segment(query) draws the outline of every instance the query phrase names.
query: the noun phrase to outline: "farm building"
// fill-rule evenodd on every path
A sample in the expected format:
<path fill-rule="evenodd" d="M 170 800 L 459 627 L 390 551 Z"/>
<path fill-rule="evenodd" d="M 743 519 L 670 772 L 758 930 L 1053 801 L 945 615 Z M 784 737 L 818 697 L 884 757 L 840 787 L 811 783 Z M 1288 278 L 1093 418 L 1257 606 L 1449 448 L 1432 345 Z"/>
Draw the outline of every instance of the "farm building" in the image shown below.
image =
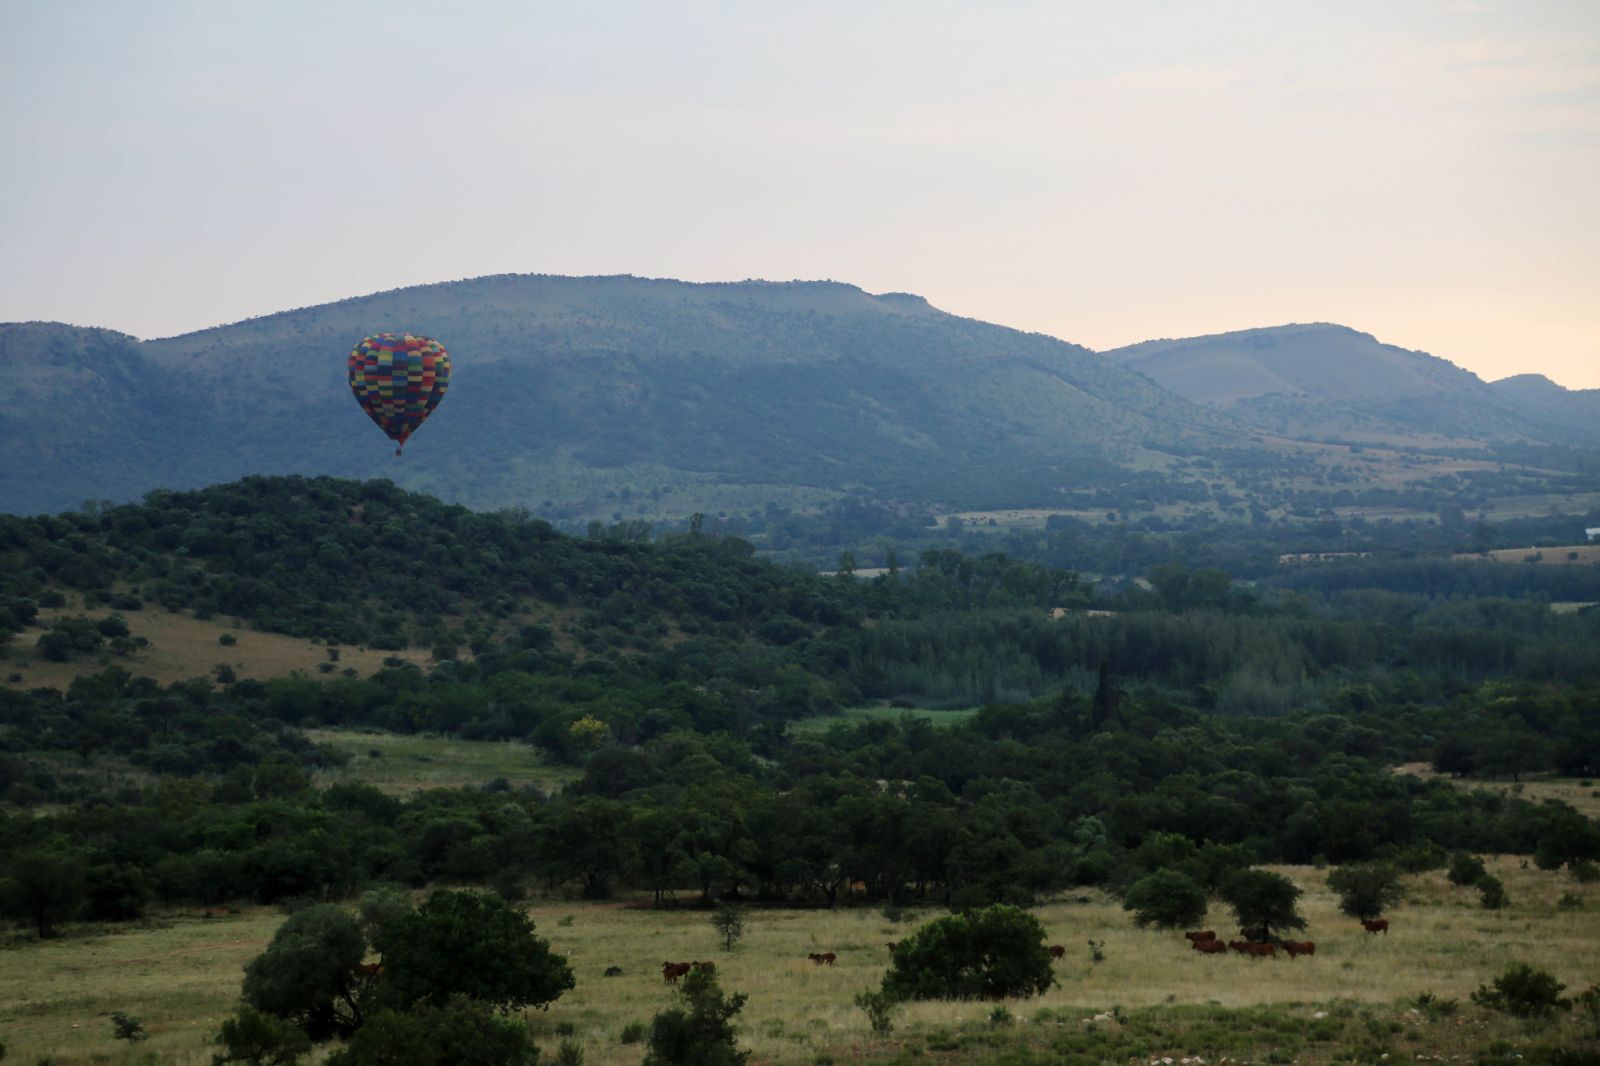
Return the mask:
<path fill-rule="evenodd" d="M 1600 540 L 1600 527 L 1595 527 L 1593 528 L 1587 528 L 1585 531 L 1587 539 L 1590 541 Z"/>

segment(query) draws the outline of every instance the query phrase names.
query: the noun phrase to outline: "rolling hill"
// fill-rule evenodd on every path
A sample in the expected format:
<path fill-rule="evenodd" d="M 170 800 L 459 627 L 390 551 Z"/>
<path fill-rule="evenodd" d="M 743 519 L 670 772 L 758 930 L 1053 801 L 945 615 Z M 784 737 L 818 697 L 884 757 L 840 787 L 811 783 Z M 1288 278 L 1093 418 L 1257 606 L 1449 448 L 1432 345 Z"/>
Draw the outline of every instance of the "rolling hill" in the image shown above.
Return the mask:
<path fill-rule="evenodd" d="M 69 508 L 88 500 L 129 501 L 154 488 L 192 488 L 258 473 L 380 478 L 478 508 L 519 507 L 560 522 L 806 507 L 854 494 L 931 513 L 1017 507 L 1199 506 L 1269 492 L 1265 507 L 1304 506 L 1288 494 L 1320 491 L 1332 476 L 1390 487 L 1437 478 L 1443 467 L 1425 452 L 1464 452 L 1495 475 L 1485 442 L 1502 446 L 1585 441 L 1585 398 L 1533 387 L 1489 386 L 1449 363 L 1338 326 L 1293 326 L 1134 346 L 1101 355 L 1072 343 L 944 313 L 914 294 L 872 294 L 839 282 L 697 284 L 639 278 L 505 275 L 407 288 L 269 315 L 176 337 L 144 341 L 109 330 L 49 323 L 0 324 L 0 369 L 14 385 L 13 401 L 0 415 L 0 510 L 25 513 Z M 362 335 L 407 329 L 443 339 L 456 364 L 449 397 L 399 460 L 349 398 L 343 357 Z M 1392 451 L 1340 472 L 1325 440 L 1392 445 Z M 1521 492 L 1545 491 L 1536 469 Z"/>
<path fill-rule="evenodd" d="M 6 451 L 0 487 L 10 510 L 61 508 L 91 497 L 128 498 L 154 487 L 191 487 L 253 472 L 381 476 L 479 506 L 531 506 L 606 491 L 684 497 L 682 513 L 702 507 L 694 498 L 748 487 L 755 503 L 785 495 L 865 491 L 881 496 L 979 505 L 1036 499 L 1051 488 L 1109 479 L 1151 449 L 1184 448 L 1224 433 L 1215 417 L 1080 346 L 945 314 L 914 295 L 872 295 L 838 282 L 697 284 L 623 277 L 502 276 L 398 290 L 143 343 L 120 334 L 40 323 L 0 327 L 5 365 L 44 364 L 26 407 L 10 409 L 0 429 Z M 352 404 L 344 380 L 344 356 L 356 338 L 384 329 L 409 329 L 445 339 L 457 367 L 448 399 L 399 462 Z"/>
<path fill-rule="evenodd" d="M 1374 442 L 1421 436 L 1442 443 L 1450 441 L 1517 441 L 1556 442 L 1562 436 L 1509 394 L 1439 357 L 1382 343 L 1372 336 L 1340 325 L 1319 323 L 1262 328 L 1177 340 L 1154 340 L 1103 353 L 1111 360 L 1141 373 L 1184 398 L 1280 433 Z"/>

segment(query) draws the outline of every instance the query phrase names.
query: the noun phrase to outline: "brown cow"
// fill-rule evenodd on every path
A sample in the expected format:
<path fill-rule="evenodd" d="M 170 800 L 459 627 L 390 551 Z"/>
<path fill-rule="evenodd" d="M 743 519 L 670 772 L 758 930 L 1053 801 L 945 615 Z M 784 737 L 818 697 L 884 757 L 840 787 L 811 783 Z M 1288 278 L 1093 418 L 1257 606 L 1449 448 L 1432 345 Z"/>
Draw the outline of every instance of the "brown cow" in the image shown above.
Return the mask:
<path fill-rule="evenodd" d="M 1363 927 L 1369 934 L 1373 934 L 1381 932 L 1386 936 L 1390 924 L 1388 920 L 1380 918 L 1372 920 L 1362 919 L 1361 923 Z"/>
<path fill-rule="evenodd" d="M 1192 946 L 1195 950 L 1207 954 L 1216 954 L 1225 953 L 1228 949 L 1228 945 L 1214 938 L 1209 940 L 1198 940 L 1193 942 Z"/>
<path fill-rule="evenodd" d="M 664 962 L 662 967 L 664 980 L 669 983 L 676 983 L 678 979 L 688 974 L 691 969 L 691 963 L 680 963 Z"/>
<path fill-rule="evenodd" d="M 1248 943 L 1243 946 L 1242 952 L 1252 957 L 1271 957 L 1275 958 L 1277 945 L 1269 942 L 1262 943 Z"/>
<path fill-rule="evenodd" d="M 1063 958 L 1066 951 L 1065 947 L 1060 945 L 1051 945 L 1048 949 L 1049 957 L 1053 960 Z"/>
<path fill-rule="evenodd" d="M 1270 929 L 1264 927 L 1245 928 L 1241 928 L 1240 935 L 1248 941 L 1257 942 L 1262 942 L 1270 940 Z"/>
<path fill-rule="evenodd" d="M 1249 941 L 1228 941 L 1227 948 L 1239 953 L 1244 954 L 1251 945 Z"/>
<path fill-rule="evenodd" d="M 1281 944 L 1284 950 L 1292 960 L 1299 955 L 1315 955 L 1315 943 L 1310 941 L 1300 942 L 1286 940 Z"/>
<path fill-rule="evenodd" d="M 834 966 L 837 957 L 834 952 L 827 952 L 825 953 L 809 953 L 808 957 L 814 964 Z"/>
<path fill-rule="evenodd" d="M 1212 930 L 1204 930 L 1202 931 L 1189 931 L 1184 933 L 1185 938 L 1196 943 L 1204 941 L 1216 940 L 1216 933 Z"/>
<path fill-rule="evenodd" d="M 898 942 L 887 942 L 886 946 L 889 952 L 892 954 L 896 951 L 899 945 Z"/>

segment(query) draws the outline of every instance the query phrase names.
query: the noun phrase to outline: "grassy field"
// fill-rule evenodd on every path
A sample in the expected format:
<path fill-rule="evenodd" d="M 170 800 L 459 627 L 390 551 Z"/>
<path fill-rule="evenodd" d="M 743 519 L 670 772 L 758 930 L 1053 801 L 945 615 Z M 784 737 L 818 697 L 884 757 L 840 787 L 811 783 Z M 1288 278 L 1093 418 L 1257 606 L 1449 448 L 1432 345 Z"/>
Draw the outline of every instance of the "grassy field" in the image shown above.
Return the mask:
<path fill-rule="evenodd" d="M 432 788 L 449 788 L 482 784 L 502 777 L 514 788 L 532 785 L 548 793 L 581 775 L 576 768 L 548 764 L 534 749 L 517 742 L 473 741 L 427 736 L 416 736 L 321 729 L 305 731 L 310 739 L 348 752 L 354 757 L 344 769 L 318 773 L 315 783 L 319 788 L 345 781 L 363 781 L 391 795 L 405 795 Z"/>
<path fill-rule="evenodd" d="M 704 910 L 659 911 L 627 905 L 540 901 L 528 908 L 540 933 L 568 958 L 578 984 L 548 1011 L 527 1015 L 548 1056 L 562 1038 L 581 1043 L 588 1066 L 636 1066 L 643 1047 L 618 1040 L 626 1023 L 647 1021 L 674 999 L 659 973 L 662 960 L 714 959 L 723 988 L 750 996 L 738 1028 L 754 1064 L 817 1064 L 852 1060 L 1047 1063 L 1076 1052 L 1091 1062 L 1229 1057 L 1249 1061 L 1323 1063 L 1342 1058 L 1470 1058 L 1493 1040 L 1579 1039 L 1580 1018 L 1570 1015 L 1533 1027 L 1473 1007 L 1467 995 L 1514 961 L 1549 969 L 1575 993 L 1600 979 L 1600 890 L 1499 857 L 1489 867 L 1505 881 L 1513 905 L 1500 913 L 1480 910 L 1473 890 L 1452 888 L 1438 872 L 1410 879 L 1411 899 L 1393 912 L 1391 934 L 1374 938 L 1337 913 L 1322 871 L 1284 868 L 1307 892 L 1302 904 L 1318 954 L 1299 961 L 1200 956 L 1178 934 L 1138 930 L 1116 904 L 1098 895 L 1038 908 L 1051 940 L 1068 948 L 1055 970 L 1060 984 L 1042 997 L 1003 1003 L 1013 1022 L 993 1024 L 993 1002 L 921 1003 L 901 1009 L 894 1034 L 876 1037 L 851 1001 L 855 992 L 876 986 L 888 962 L 885 942 L 906 937 L 914 922 L 890 923 L 874 909 L 750 911 L 744 939 L 731 954 L 720 950 Z M 215 919 L 176 914 L 120 930 L 80 930 L 46 944 L 22 938 L 0 949 L 0 1037 L 18 1063 L 208 1063 L 210 1036 L 236 1000 L 243 965 L 261 950 L 282 916 L 266 908 Z M 134 1050 L 112 1040 L 109 1013 L 121 1010 L 142 1018 L 151 1039 Z M 1416 1010 L 1413 999 L 1422 993 L 1461 1001 L 1453 1015 Z M 837 967 L 816 967 L 806 955 L 836 951 Z M 1230 931 L 1228 916 L 1214 908 L 1209 926 Z M 1091 962 L 1090 939 L 1102 942 L 1105 962 Z M 623 968 L 622 977 L 601 976 L 612 964 Z"/>
<path fill-rule="evenodd" d="M 125 658 L 108 655 L 81 657 L 66 663 L 50 662 L 35 654 L 34 645 L 39 629 L 17 636 L 8 648 L 0 649 L 0 681 L 14 688 L 52 687 L 64 691 L 74 678 L 114 665 L 165 684 L 211 675 L 217 665 L 228 664 L 239 678 L 267 679 L 300 671 L 313 678 L 331 678 L 348 668 L 365 677 L 382 668 L 385 658 L 397 657 L 423 666 L 428 662 L 427 650 L 382 651 L 342 646 L 335 672 L 321 673 L 318 665 L 329 661 L 329 648 L 300 638 L 250 630 L 225 619 L 196 619 L 190 614 L 147 606 L 144 610 L 121 612 L 134 636 L 147 638 L 151 646 Z M 40 620 L 47 623 L 56 617 L 82 615 L 97 619 L 113 612 L 107 607 L 75 608 L 40 611 Z M 226 647 L 219 642 L 224 633 L 233 633 L 237 643 Z M 22 681 L 8 680 L 14 674 L 21 674 Z"/>
<path fill-rule="evenodd" d="M 952 725 L 968 719 L 976 713 L 977 708 L 950 710 L 935 710 L 881 706 L 867 706 L 845 709 L 836 715 L 827 715 L 797 720 L 790 725 L 790 732 L 801 734 L 823 733 L 836 724 L 845 724 L 863 721 L 883 721 L 898 722 L 906 715 L 929 720 L 936 727 Z"/>
<path fill-rule="evenodd" d="M 1525 563 L 1532 562 L 1543 565 L 1600 565 L 1600 543 L 1551 547 L 1536 547 L 1494 550 L 1476 553 L 1456 553 L 1451 559 L 1462 561 L 1478 560 L 1505 563 Z"/>

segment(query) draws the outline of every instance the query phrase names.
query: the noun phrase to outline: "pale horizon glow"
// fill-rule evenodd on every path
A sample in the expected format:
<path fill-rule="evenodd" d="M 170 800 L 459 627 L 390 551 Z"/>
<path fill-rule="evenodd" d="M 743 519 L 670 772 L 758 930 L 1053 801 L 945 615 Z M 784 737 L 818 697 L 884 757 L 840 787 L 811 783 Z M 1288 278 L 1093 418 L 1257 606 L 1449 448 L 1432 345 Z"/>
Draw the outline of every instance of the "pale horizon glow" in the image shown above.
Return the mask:
<path fill-rule="evenodd" d="M 1305 6 L 1254 0 L 845 4 L 418 2 L 214 4 L 198 0 L 0 0 L 0 136 L 10 151 L 0 175 L 0 321 L 57 320 L 158 337 L 392 288 L 499 273 L 626 274 L 697 281 L 837 279 L 873 292 L 912 291 L 948 311 L 1096 348 L 1294 322 L 1333 321 L 1455 362 L 1488 380 L 1536 371 L 1570 388 L 1600 388 L 1600 12 L 1594 0 L 1362 0 Z"/>

